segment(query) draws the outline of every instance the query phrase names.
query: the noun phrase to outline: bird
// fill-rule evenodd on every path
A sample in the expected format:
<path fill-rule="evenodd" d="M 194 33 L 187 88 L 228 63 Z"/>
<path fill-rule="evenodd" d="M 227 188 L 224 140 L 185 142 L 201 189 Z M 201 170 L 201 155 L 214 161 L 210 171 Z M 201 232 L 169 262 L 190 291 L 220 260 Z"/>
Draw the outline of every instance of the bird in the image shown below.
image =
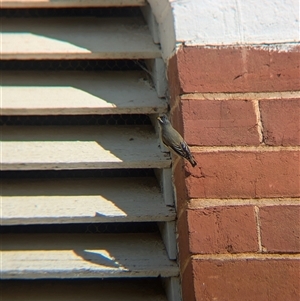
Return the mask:
<path fill-rule="evenodd" d="M 192 155 L 188 145 L 183 138 L 173 127 L 166 115 L 162 115 L 162 116 L 157 117 L 158 122 L 160 126 L 161 131 L 161 135 L 163 143 L 171 150 L 172 150 L 177 154 L 182 157 L 188 160 L 194 168 L 197 164 L 197 163 Z"/>

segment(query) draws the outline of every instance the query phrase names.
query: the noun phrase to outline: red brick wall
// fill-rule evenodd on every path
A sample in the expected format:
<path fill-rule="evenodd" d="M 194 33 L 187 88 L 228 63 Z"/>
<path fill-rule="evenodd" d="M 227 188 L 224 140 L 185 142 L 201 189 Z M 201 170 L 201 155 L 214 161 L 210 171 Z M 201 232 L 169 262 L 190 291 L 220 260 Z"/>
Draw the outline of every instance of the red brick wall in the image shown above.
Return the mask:
<path fill-rule="evenodd" d="M 173 167 L 178 209 L 178 240 L 183 296 L 184 301 L 202 300 L 229 301 L 241 300 L 272 301 L 298 301 L 300 294 L 300 263 L 299 259 L 300 245 L 300 111 L 300 89 L 299 48 L 294 48 L 287 51 L 280 51 L 275 48 L 239 47 L 182 47 L 169 62 L 168 70 L 169 86 L 171 97 L 171 118 L 174 126 L 184 137 L 190 146 L 198 164 L 194 169 L 188 162 L 175 158 Z"/>

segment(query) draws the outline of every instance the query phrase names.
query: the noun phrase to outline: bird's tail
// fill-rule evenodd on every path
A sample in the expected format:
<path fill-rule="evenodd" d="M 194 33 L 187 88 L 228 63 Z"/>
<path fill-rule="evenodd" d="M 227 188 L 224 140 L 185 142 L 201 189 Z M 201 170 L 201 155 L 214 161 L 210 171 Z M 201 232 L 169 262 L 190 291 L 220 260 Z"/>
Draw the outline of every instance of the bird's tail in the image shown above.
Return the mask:
<path fill-rule="evenodd" d="M 197 164 L 197 163 L 193 157 L 191 156 L 189 159 L 189 161 L 194 168 Z"/>

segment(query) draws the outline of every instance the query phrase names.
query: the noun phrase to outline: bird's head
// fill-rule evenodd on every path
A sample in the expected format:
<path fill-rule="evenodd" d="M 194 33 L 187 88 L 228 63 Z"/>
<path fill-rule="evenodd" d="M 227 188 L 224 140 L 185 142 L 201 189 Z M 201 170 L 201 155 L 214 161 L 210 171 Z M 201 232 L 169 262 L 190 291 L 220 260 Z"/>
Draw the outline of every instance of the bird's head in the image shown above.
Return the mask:
<path fill-rule="evenodd" d="M 159 123 L 159 124 L 164 125 L 170 124 L 170 122 L 165 114 L 163 115 L 158 117 L 157 119 Z"/>

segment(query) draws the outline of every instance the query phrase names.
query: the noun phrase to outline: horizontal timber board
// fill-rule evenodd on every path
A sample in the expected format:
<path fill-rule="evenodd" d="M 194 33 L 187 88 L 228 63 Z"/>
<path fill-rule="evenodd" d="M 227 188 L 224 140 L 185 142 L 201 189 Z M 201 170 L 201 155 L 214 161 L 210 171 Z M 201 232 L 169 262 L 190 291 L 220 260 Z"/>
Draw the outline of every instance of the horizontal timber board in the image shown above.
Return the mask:
<path fill-rule="evenodd" d="M 0 283 L 1 291 L 1 301 L 73 301 L 97 301 L 101 300 L 112 301 L 167 301 L 165 294 L 159 279 L 125 279 L 87 280 L 34 280 L 30 281 L 18 280 L 11 281 L 7 280 Z"/>
<path fill-rule="evenodd" d="M 151 126 L 144 126 L 139 126 L 3 126 L 1 133 L 1 150 L 2 154 L 1 159 L 1 170 L 46 170 L 79 169 L 98 169 L 121 168 L 169 168 L 171 164 L 171 160 L 169 156 L 161 151 L 158 144 L 158 140 Z"/>
<path fill-rule="evenodd" d="M 1 197 L 2 210 L 0 221 L 2 225 L 68 223 L 130 222 L 167 221 L 175 220 L 175 213 L 174 209 L 165 205 L 160 189 L 155 178 L 145 177 L 139 178 L 96 178 L 80 179 L 76 178 L 72 179 L 2 179 Z"/>
<path fill-rule="evenodd" d="M 166 112 L 167 108 L 167 103 L 158 97 L 155 90 L 147 79 L 145 79 L 145 73 L 138 71 L 115 71 L 91 72 L 71 71 L 67 72 L 61 71 L 44 72 L 24 71 L 2 71 L 1 90 L 2 98 L 1 115 L 28 115 L 95 114 L 149 114 Z"/>
<path fill-rule="evenodd" d="M 128 59 L 149 59 L 161 57 L 159 46 L 154 44 L 151 35 L 147 26 L 141 18 L 118 18 L 74 17 L 60 17 L 56 18 L 3 18 L 1 21 L 1 60 L 24 59 Z"/>
<path fill-rule="evenodd" d="M 0 2 L 1 8 L 69 8 L 76 7 L 80 8 L 91 7 L 113 7 L 136 6 L 142 6 L 146 5 L 146 0 L 83 0 L 85 1 L 79 0 L 58 0 L 54 1 L 50 0 L 1 0 Z"/>
<path fill-rule="evenodd" d="M 162 241 L 158 233 L 144 233 L 140 234 L 2 234 L 2 249 L 0 253 L 2 260 L 2 268 L 1 275 L 2 279 L 32 279 L 55 278 L 81 278 L 94 277 L 98 278 L 123 277 L 170 277 L 178 275 L 178 268 L 175 262 L 169 260 Z"/>

